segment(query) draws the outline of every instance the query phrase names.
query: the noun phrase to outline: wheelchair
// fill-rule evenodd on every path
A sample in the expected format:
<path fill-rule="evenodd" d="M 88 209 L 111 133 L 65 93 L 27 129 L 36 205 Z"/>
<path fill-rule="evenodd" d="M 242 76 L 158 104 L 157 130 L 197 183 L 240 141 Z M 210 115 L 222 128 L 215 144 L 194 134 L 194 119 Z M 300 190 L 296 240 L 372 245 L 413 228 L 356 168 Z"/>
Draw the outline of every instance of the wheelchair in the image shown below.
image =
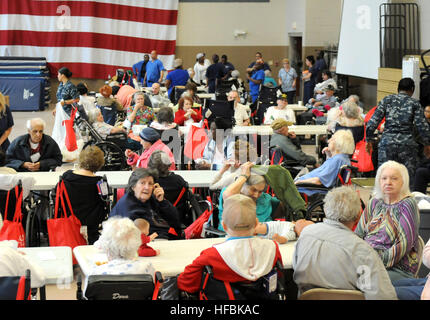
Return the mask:
<path fill-rule="evenodd" d="M 266 275 L 252 282 L 236 282 L 232 283 L 218 280 L 214 278 L 212 268 L 209 266 L 205 266 L 202 276 L 202 280 L 199 295 L 199 300 L 286 300 L 286 295 L 284 279 L 281 262 L 277 261 L 275 267 Z M 276 286 L 274 289 L 272 281 L 276 278 Z"/>
<path fill-rule="evenodd" d="M 94 145 L 100 148 L 104 153 L 105 164 L 100 171 L 122 171 L 127 169 L 126 159 L 124 152 L 126 148 L 127 139 L 127 135 L 122 133 L 114 134 L 108 136 L 105 141 L 96 130 L 91 126 L 87 120 L 80 116 L 75 119 L 78 128 L 82 131 L 84 131 L 86 136 L 88 136 L 88 141 L 84 144 L 83 149 L 90 145 Z"/>
<path fill-rule="evenodd" d="M 307 204 L 306 220 L 310 220 L 317 223 L 322 222 L 325 217 L 324 208 L 324 197 L 331 189 L 347 185 L 351 185 L 351 180 L 355 175 L 358 169 L 350 165 L 344 165 L 339 169 L 336 180 L 333 186 L 327 187 L 322 185 L 310 184 L 301 184 L 297 187 L 302 187 L 310 190 L 321 191 L 309 197 L 302 192 L 302 196 Z M 362 209 L 364 209 L 365 205 L 363 201 L 361 200 Z"/>
<path fill-rule="evenodd" d="M 264 115 L 268 108 L 272 106 L 277 106 L 277 93 L 280 88 L 278 87 L 273 88 L 267 87 L 260 85 L 260 91 L 259 95 L 257 99 L 251 106 L 251 117 L 254 125 L 258 125 L 263 124 L 264 119 Z"/>
<path fill-rule="evenodd" d="M 272 146 L 269 148 L 269 152 L 270 160 L 268 159 L 270 163 L 270 165 L 280 165 L 287 169 L 291 174 L 293 178 L 304 168 L 306 167 L 301 164 L 301 163 L 295 160 L 290 158 L 284 153 L 280 147 L 276 146 Z"/>
<path fill-rule="evenodd" d="M 24 276 L 14 276 L 0 277 L 0 300 L 31 300 L 31 272 L 28 268 Z"/>
<path fill-rule="evenodd" d="M 151 275 L 145 274 L 115 275 L 89 275 L 84 297 L 82 289 L 82 280 L 81 275 L 78 276 L 77 281 L 77 289 L 76 294 L 77 300 L 157 300 L 160 286 L 163 281 L 162 276 L 160 272 L 155 272 L 155 284 Z"/>

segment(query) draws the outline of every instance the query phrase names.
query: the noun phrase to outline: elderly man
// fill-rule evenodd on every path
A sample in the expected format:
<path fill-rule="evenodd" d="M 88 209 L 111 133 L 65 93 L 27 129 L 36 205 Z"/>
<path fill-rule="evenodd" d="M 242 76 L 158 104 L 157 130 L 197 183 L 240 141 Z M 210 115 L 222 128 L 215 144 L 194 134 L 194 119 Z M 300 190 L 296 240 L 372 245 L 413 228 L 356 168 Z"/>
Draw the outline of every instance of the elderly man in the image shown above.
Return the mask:
<path fill-rule="evenodd" d="M 183 69 L 183 63 L 182 59 L 177 58 L 179 59 L 175 59 L 174 63 L 174 67 L 175 69 L 167 74 L 166 78 L 165 85 L 168 90 L 168 96 L 171 97 L 172 91 L 173 91 L 175 86 L 185 86 L 187 83 L 190 77 L 188 71 Z"/>
<path fill-rule="evenodd" d="M 144 80 L 144 85 L 148 86 L 146 87 L 151 87 L 153 83 L 157 82 L 160 83 L 162 82 L 164 73 L 166 70 L 164 67 L 163 63 L 158 59 L 158 55 L 156 50 L 151 51 L 151 59 L 146 65 L 146 72 Z"/>
<path fill-rule="evenodd" d="M 170 101 L 169 99 L 161 90 L 160 84 L 158 83 L 153 83 L 151 87 L 151 92 L 149 95 L 152 104 L 152 108 L 154 108 L 154 112 L 158 112 L 159 108 L 170 105 Z"/>
<path fill-rule="evenodd" d="M 250 198 L 241 194 L 237 194 L 230 197 L 225 201 L 221 224 L 230 237 L 228 241 L 223 242 L 203 251 L 178 277 L 177 283 L 180 290 L 192 293 L 198 292 L 200 288 L 203 270 L 206 265 L 211 266 L 213 271 L 213 277 L 218 280 L 231 282 L 254 281 L 269 273 L 274 267 L 278 261 L 282 263 L 282 259 L 278 245 L 275 241 L 254 237 L 254 231 L 258 221 L 256 217 L 256 203 Z"/>
<path fill-rule="evenodd" d="M 228 102 L 229 101 L 234 101 L 234 105 L 235 113 L 234 112 L 235 124 L 237 126 L 248 126 L 251 124 L 250 121 L 249 111 L 250 113 L 249 107 L 246 106 L 240 103 L 240 97 L 238 92 L 239 91 L 233 90 L 231 91 L 230 91 L 227 97 Z"/>
<path fill-rule="evenodd" d="M 29 171 L 33 172 L 40 171 L 48 171 L 51 169 L 62 165 L 62 154 L 58 145 L 50 136 L 44 134 L 43 132 L 46 126 L 44 121 L 38 117 L 27 121 L 28 134 L 17 137 L 10 145 L 6 152 L 7 162 L 6 166 L 14 169 L 17 171 Z"/>
<path fill-rule="evenodd" d="M 280 118 L 272 122 L 271 127 L 273 130 L 273 134 L 270 140 L 270 147 L 279 147 L 284 154 L 287 160 L 295 160 L 304 166 L 316 164 L 316 158 L 310 155 L 305 154 L 301 149 L 300 143 L 294 132 L 289 132 L 289 128 L 293 123 Z"/>
<path fill-rule="evenodd" d="M 293 123 L 294 124 L 296 123 L 296 119 L 294 111 L 292 109 L 288 108 L 288 99 L 287 94 L 282 94 L 278 97 L 277 101 L 277 105 L 275 106 L 269 107 L 266 111 L 264 118 L 264 123 L 265 125 L 269 125 L 275 120 L 280 118 L 288 121 Z"/>
<path fill-rule="evenodd" d="M 300 294 L 313 288 L 322 288 L 352 290 L 358 290 L 362 292 L 367 300 L 397 300 L 396 293 L 385 268 L 380 258 L 374 249 L 356 235 L 352 230 L 360 216 L 361 208 L 360 198 L 357 192 L 349 187 L 340 187 L 329 192 L 324 199 L 324 206 L 326 217 L 324 222 L 311 225 L 304 228 L 297 242 L 293 258 L 294 280 L 298 286 Z"/>

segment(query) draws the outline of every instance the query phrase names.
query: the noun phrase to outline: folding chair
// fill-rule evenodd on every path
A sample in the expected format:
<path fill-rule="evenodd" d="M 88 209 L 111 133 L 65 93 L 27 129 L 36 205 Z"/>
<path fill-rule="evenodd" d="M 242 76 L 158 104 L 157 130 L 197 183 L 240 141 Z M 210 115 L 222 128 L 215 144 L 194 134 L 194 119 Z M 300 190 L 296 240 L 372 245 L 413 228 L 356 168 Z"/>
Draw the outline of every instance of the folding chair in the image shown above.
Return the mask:
<path fill-rule="evenodd" d="M 324 288 L 315 288 L 307 291 L 302 294 L 299 298 L 299 300 L 365 300 L 364 294 L 360 291 L 356 290 L 329 289 Z"/>

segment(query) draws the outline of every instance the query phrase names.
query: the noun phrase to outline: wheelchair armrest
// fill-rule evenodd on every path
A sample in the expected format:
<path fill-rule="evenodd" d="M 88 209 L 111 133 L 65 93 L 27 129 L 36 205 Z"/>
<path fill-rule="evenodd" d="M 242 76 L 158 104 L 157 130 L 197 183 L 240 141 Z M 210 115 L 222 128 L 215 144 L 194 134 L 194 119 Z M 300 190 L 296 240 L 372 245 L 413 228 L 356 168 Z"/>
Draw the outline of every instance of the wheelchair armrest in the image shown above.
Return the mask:
<path fill-rule="evenodd" d="M 299 183 L 301 184 L 296 184 L 297 189 L 298 188 L 300 187 L 309 189 L 314 190 L 318 190 L 327 191 L 330 189 L 322 185 L 315 184 L 309 183 Z"/>
<path fill-rule="evenodd" d="M 162 282 L 164 281 L 161 273 L 162 272 L 156 271 L 155 276 L 156 281 L 160 283 L 164 283 Z"/>

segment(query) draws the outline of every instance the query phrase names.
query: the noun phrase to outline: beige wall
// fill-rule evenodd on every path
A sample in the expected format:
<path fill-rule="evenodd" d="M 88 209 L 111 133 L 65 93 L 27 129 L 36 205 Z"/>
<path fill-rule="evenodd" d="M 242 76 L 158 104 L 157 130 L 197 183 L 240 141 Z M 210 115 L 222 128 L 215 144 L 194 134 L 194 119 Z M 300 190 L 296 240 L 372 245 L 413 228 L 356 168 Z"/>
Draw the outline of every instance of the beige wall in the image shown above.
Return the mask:
<path fill-rule="evenodd" d="M 287 1 L 283 0 L 272 0 L 268 3 L 179 3 L 177 34 L 177 46 L 278 46 L 287 45 L 286 24 Z M 247 36 L 234 38 L 234 30 L 238 30 L 247 31 Z"/>
<path fill-rule="evenodd" d="M 305 46 L 326 46 L 334 44 L 338 44 L 340 32 L 342 9 L 342 0 L 306 0 L 306 15 Z"/>

